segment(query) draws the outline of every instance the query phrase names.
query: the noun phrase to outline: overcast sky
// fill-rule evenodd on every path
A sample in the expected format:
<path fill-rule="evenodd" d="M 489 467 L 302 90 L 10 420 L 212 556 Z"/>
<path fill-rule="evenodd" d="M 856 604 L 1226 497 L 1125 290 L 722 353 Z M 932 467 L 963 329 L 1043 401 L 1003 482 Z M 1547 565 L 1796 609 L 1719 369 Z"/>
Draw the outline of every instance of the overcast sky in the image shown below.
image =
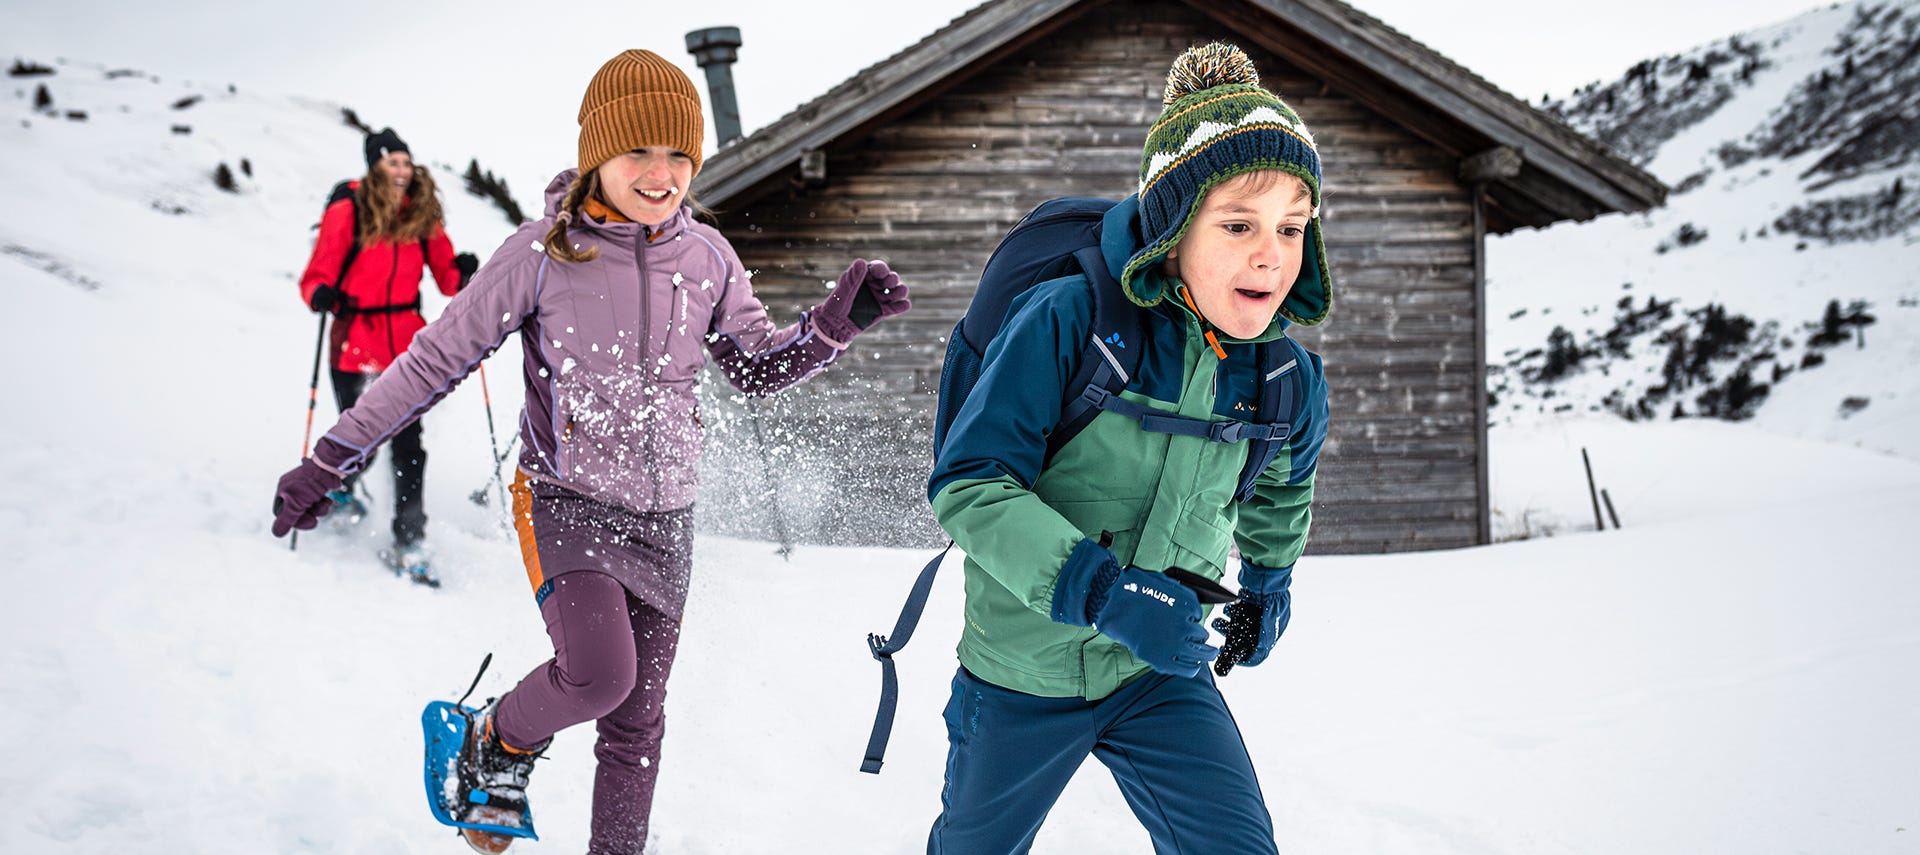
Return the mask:
<path fill-rule="evenodd" d="M 680 62 L 705 91 L 704 78 L 684 49 L 685 32 L 711 26 L 739 26 L 745 43 L 735 73 L 743 122 L 750 133 L 864 68 L 910 45 L 976 5 L 976 0 L 666 2 L 578 0 L 554 6 L 497 0 L 269 2 L 214 0 L 138 3 L 125 0 L 0 0 L 5 8 L 0 50 L 46 63 L 56 57 L 144 70 L 168 81 L 232 84 L 257 93 L 281 92 L 340 102 L 374 124 L 395 126 L 420 159 L 464 162 L 471 155 L 504 177 L 525 204 L 554 172 L 574 162 L 578 98 L 596 67 L 623 48 L 645 47 Z M 1805 0 L 1620 0 L 1604 4 L 1521 0 L 1358 0 L 1354 5 L 1527 101 L 1616 75 L 1635 62 L 1781 21 L 1822 4 Z M 360 152 L 350 148 L 339 155 L 343 174 L 361 169 Z"/>

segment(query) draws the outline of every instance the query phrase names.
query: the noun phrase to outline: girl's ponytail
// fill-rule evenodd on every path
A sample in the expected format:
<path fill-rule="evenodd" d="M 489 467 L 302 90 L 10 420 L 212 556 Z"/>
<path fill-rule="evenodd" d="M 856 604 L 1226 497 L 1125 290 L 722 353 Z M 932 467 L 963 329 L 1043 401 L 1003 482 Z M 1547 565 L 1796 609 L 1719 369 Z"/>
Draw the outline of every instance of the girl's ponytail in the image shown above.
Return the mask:
<path fill-rule="evenodd" d="M 570 185 L 561 203 L 553 225 L 544 239 L 547 254 L 559 261 L 577 263 L 595 260 L 599 257 L 598 246 L 590 246 L 581 251 L 567 236 L 567 232 L 580 215 L 580 208 L 588 198 L 598 197 L 600 188 L 596 169 L 577 174 Z"/>

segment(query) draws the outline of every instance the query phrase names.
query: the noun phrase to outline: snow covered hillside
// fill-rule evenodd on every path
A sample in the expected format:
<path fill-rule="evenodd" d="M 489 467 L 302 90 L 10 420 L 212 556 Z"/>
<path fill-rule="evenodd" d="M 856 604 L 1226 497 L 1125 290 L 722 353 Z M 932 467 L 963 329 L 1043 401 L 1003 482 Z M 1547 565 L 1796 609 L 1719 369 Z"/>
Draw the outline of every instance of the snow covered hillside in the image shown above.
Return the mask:
<path fill-rule="evenodd" d="M 59 409 L 20 409 L 28 422 L 140 447 L 153 456 L 224 456 L 222 450 L 245 444 L 297 459 L 318 327 L 296 291 L 325 201 L 335 182 L 365 173 L 360 132 L 344 123 L 340 105 L 303 98 L 254 93 L 232 84 L 177 81 L 144 71 L 21 54 L 14 59 L 0 132 L 0 181 L 8 202 L 0 212 L 0 263 L 9 292 L 52 301 L 26 323 L 62 337 L 8 378 L 10 386 L 66 386 L 69 375 L 92 363 L 117 370 L 110 382 L 137 420 L 84 418 L 97 403 L 84 395 Z M 448 229 L 456 247 L 487 257 L 513 228 L 491 204 L 462 191 L 461 174 L 472 153 L 417 151 L 416 161 L 431 168 L 446 207 Z M 475 447 L 471 428 L 439 429 L 451 419 L 485 425 L 479 388 L 462 388 L 427 421 L 427 446 L 438 461 L 488 460 L 483 429 Z M 190 401 L 194 429 L 183 437 L 147 430 L 170 403 Z M 509 429 L 521 397 L 511 372 L 494 385 L 495 407 Z M 429 488 L 479 487 L 448 483 L 458 464 L 440 467 Z M 139 322 L 117 330 L 107 306 L 131 310 Z M 330 424 L 330 389 L 323 374 L 319 420 Z M 509 341 L 496 364 L 517 367 L 518 342 Z M 427 316 L 434 317 L 446 299 L 424 287 Z M 404 117 L 366 117 L 378 124 L 405 127 Z M 263 334 L 261 339 L 236 338 L 237 330 Z M 215 185 L 223 169 L 232 189 Z"/>
<path fill-rule="evenodd" d="M 1525 423 L 1544 413 L 1609 411 L 1640 420 L 1700 416 L 1746 419 L 1788 435 L 1828 439 L 1920 459 L 1920 333 L 1920 181 L 1920 66 L 1910 61 L 1920 46 L 1920 1 L 1842 3 L 1676 56 L 1646 60 L 1615 81 L 1590 85 L 1546 107 L 1641 164 L 1675 189 L 1665 207 L 1642 215 L 1619 215 L 1496 239 L 1489 248 L 1489 338 L 1496 423 Z"/>
<path fill-rule="evenodd" d="M 0 293 L 13 321 L 0 339 L 6 419 L 0 419 L 0 742 L 0 851 L 30 853 L 465 853 L 427 813 L 419 766 L 421 706 L 460 694 L 484 654 L 496 656 L 476 695 L 498 695 L 552 650 L 497 510 L 468 500 L 490 475 L 485 409 L 472 379 L 427 416 L 429 527 L 446 585 L 434 592 L 396 580 L 377 563 L 389 479 L 374 473 L 375 516 L 358 531 L 308 533 L 294 552 L 266 532 L 273 480 L 296 460 L 316 326 L 293 292 L 326 189 L 361 168 L 357 137 L 334 105 L 49 59 L 50 76 L 8 78 L 16 97 L 0 106 Z M 1562 536 L 1419 555 L 1308 557 L 1296 575 L 1295 621 L 1270 662 L 1222 680 L 1257 764 L 1284 852 L 1556 855 L 1615 853 L 1920 853 L 1920 585 L 1904 534 L 1920 509 L 1920 461 L 1851 447 L 1862 435 L 1763 425 L 1797 381 L 1843 375 L 1897 384 L 1913 372 L 1890 356 L 1897 307 L 1875 303 L 1868 349 L 1832 348 L 1827 365 L 1784 382 L 1755 424 L 1697 420 L 1631 423 L 1610 415 L 1536 414 L 1495 431 L 1494 499 L 1528 530 Z M 940 719 L 960 626 L 958 567 L 951 561 L 901 667 L 900 716 L 882 775 L 856 772 L 879 685 L 864 635 L 888 629 L 925 551 L 801 546 L 785 561 L 768 542 L 705 537 L 698 544 L 649 853 L 916 853 L 938 808 L 946 736 Z M 1053 811 L 1036 853 L 1132 853 L 1151 849 L 1103 768 L 1088 764 Z M 566 731 L 531 779 L 540 842 L 515 844 L 520 855 L 582 851 L 591 796 L 592 735 Z M 418 152 L 441 182 L 455 244 L 486 255 L 509 229 L 497 210 L 457 190 L 456 165 L 487 152 Z M 516 343 L 489 361 L 502 442 L 520 403 Z M 1585 447 L 1626 527 L 1592 534 L 1579 453 Z M 1558 257 L 1526 295 L 1536 307 L 1589 274 Z M 1558 231 L 1502 241 L 1494 276 L 1518 284 L 1523 248 Z M 1854 432 L 1891 408 L 1879 391 L 1840 428 Z M 1581 227 L 1654 234 L 1624 220 Z M 224 162 L 237 193 L 212 183 Z M 32 103 L 44 83 L 53 113 Z"/>

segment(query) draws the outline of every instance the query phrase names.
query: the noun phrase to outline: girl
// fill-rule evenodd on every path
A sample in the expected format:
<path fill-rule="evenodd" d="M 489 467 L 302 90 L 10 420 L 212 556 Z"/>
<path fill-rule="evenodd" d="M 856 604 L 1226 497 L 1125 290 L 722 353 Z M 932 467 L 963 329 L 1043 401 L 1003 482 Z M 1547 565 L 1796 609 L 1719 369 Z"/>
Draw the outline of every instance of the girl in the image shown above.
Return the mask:
<path fill-rule="evenodd" d="M 342 412 L 352 408 L 372 378 L 387 370 L 427 323 L 419 312 L 422 264 L 430 268 L 442 294 L 453 296 L 477 267 L 477 259 L 469 253 L 456 254 L 446 233 L 436 187 L 426 167 L 413 164 L 408 146 L 390 127 L 365 137 L 364 150 L 368 171 L 363 179 L 339 183 L 328 202 L 309 262 L 299 282 L 302 299 L 314 312 L 335 312 L 330 373 L 337 404 Z M 393 438 L 395 515 L 392 525 L 398 567 L 419 571 L 426 516 L 422 504 L 425 454 L 417 421 Z M 357 517 L 366 509 L 352 491 L 352 477 L 331 498 Z"/>
<path fill-rule="evenodd" d="M 821 371 L 873 322 L 909 309 L 907 290 L 883 262 L 853 261 L 827 299 L 792 326 L 776 329 L 753 294 L 740 260 L 718 231 L 693 221 L 687 189 L 700 167 L 704 124 L 697 89 L 680 69 L 650 51 L 628 50 L 608 61 L 592 79 L 579 110 L 579 169 L 562 172 L 547 189 L 547 214 L 510 237 L 434 324 L 278 484 L 273 533 L 312 527 L 330 508 L 325 494 L 366 464 L 373 449 L 408 425 L 513 332 L 522 334 L 526 393 L 514 512 L 528 577 L 556 654 L 477 716 L 462 761 L 462 778 L 478 781 L 510 824 L 524 814 L 526 775 L 554 732 L 594 719 L 599 732 L 590 853 L 636 853 L 644 847 L 663 731 L 662 709 L 691 568 L 691 530 L 702 429 L 697 413 L 696 377 L 710 357 L 745 394 L 769 395 Z M 475 849 L 498 853 L 511 838 L 465 831 Z M 503 822 L 498 814 L 469 821 Z"/>

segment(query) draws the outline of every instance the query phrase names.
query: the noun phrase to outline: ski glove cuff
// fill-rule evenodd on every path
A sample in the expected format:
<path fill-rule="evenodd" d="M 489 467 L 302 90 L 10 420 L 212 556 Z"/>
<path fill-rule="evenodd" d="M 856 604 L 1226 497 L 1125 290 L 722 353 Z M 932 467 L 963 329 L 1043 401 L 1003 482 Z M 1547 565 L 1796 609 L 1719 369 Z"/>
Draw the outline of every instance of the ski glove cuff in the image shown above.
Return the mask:
<path fill-rule="evenodd" d="M 903 313 L 911 308 L 908 289 L 884 261 L 870 261 L 856 258 L 840 277 L 830 295 L 809 314 L 817 332 L 840 349 L 878 320 Z"/>
<path fill-rule="evenodd" d="M 1105 602 L 1096 615 L 1095 625 L 1103 633 L 1122 645 L 1156 671 L 1180 677 L 1192 677 L 1221 651 L 1207 644 L 1208 635 L 1202 623 L 1202 606 L 1196 592 L 1164 575 L 1128 566 L 1122 570 L 1112 584 Z"/>
<path fill-rule="evenodd" d="M 1095 615 L 1108 598 L 1108 592 L 1121 570 L 1114 555 L 1094 540 L 1083 538 L 1072 551 L 1056 579 L 1050 610 L 1053 621 L 1076 626 L 1091 626 Z"/>
<path fill-rule="evenodd" d="M 309 457 L 301 461 L 300 465 L 284 474 L 279 480 L 273 504 L 274 519 L 271 529 L 275 537 L 285 536 L 294 529 L 309 530 L 316 527 L 319 519 L 330 512 L 334 503 L 327 493 L 342 486 L 342 479 Z"/>
<path fill-rule="evenodd" d="M 1242 588 L 1240 600 L 1225 607 L 1224 616 L 1215 620 L 1213 626 L 1226 636 L 1222 654 L 1213 669 L 1224 677 L 1235 664 L 1257 666 L 1265 661 L 1290 621 L 1290 582 L 1293 565 L 1277 569 L 1264 568 L 1244 561 L 1240 577 Z"/>
<path fill-rule="evenodd" d="M 356 454 L 346 446 L 334 440 L 328 435 L 321 438 L 315 445 L 311 458 L 319 464 L 326 471 L 343 479 L 359 469 L 358 465 L 349 466 Z"/>

